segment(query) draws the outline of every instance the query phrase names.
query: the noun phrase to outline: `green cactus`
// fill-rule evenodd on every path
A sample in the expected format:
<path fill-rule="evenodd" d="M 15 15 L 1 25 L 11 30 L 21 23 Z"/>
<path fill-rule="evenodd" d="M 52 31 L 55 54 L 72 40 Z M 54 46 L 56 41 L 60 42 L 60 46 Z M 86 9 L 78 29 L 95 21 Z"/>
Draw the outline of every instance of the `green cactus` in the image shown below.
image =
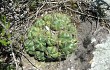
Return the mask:
<path fill-rule="evenodd" d="M 74 51 L 77 46 L 76 43 L 77 45 L 77 36 L 76 38 L 77 32 L 75 27 L 76 26 L 72 24 L 74 23 L 71 23 L 70 17 L 64 14 L 59 13 L 55 13 L 53 14 L 48 14 L 41 18 L 36 21 L 34 25 L 29 28 L 27 35 L 28 38 L 25 42 L 25 48 L 28 54 L 33 55 L 35 59 L 36 59 L 40 61 L 46 61 L 59 60 L 63 58 L 67 59 L 65 58 Z"/>

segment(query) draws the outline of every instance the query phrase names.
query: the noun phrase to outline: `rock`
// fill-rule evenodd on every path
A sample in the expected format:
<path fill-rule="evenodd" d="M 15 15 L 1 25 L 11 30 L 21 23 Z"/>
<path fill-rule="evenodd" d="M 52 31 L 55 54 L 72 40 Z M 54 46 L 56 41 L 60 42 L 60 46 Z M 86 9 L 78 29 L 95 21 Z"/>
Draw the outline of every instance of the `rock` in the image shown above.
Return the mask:
<path fill-rule="evenodd" d="M 96 49 L 94 50 L 93 55 L 95 56 L 93 57 L 92 64 L 91 64 L 91 69 L 88 70 L 110 70 L 110 54 L 109 53 L 110 53 L 110 34 L 104 33 L 105 32 L 102 28 L 97 34 L 99 34 L 96 36 L 96 40 L 99 40 L 100 43 L 99 43 L 95 46 Z M 101 33 L 101 32 L 103 32 Z M 99 38 L 99 37 L 101 37 Z M 103 33 L 103 34 L 102 33 Z"/>

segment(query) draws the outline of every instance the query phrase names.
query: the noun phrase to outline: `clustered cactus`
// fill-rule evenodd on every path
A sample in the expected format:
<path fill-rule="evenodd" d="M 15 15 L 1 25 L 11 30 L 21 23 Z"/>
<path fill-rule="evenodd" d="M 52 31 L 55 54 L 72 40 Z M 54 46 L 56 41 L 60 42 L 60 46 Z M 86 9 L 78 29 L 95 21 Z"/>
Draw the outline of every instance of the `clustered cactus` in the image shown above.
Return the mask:
<path fill-rule="evenodd" d="M 48 14 L 41 18 L 36 21 L 34 25 L 29 28 L 27 35 L 28 38 L 25 42 L 25 48 L 28 54 L 32 55 L 36 59 L 40 61 L 51 61 L 60 60 L 67 59 L 65 58 L 75 50 L 77 41 L 76 36 L 76 29 L 73 23 L 71 23 L 70 17 L 64 14 L 59 13 L 55 13 L 53 14 Z"/>

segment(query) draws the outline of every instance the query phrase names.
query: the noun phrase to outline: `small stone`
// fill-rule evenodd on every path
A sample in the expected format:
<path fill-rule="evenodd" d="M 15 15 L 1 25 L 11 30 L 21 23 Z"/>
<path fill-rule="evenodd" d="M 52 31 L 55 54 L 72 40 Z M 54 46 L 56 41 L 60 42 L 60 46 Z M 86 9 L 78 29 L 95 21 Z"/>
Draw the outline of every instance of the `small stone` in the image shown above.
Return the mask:
<path fill-rule="evenodd" d="M 1 12 L 5 11 L 4 10 L 4 8 L 1 8 Z"/>
<path fill-rule="evenodd" d="M 10 8 L 12 5 L 12 3 L 9 3 Z"/>
<path fill-rule="evenodd" d="M 67 68 L 67 70 L 72 70 L 69 68 Z"/>
<path fill-rule="evenodd" d="M 24 11 L 24 14 L 27 14 L 27 11 Z"/>

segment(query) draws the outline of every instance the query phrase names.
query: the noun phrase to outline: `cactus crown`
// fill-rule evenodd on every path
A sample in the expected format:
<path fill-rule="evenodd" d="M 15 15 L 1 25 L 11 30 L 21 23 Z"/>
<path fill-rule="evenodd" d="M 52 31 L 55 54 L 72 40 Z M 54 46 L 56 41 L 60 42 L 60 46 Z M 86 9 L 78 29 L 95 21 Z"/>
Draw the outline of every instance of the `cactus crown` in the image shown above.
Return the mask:
<path fill-rule="evenodd" d="M 48 14 L 41 18 L 36 21 L 34 25 L 29 28 L 27 36 L 28 38 L 25 42 L 25 48 L 28 54 L 32 55 L 36 59 L 40 61 L 50 61 L 61 60 L 66 59 L 67 55 L 72 53 L 75 49 L 77 40 L 76 37 L 76 29 L 74 25 L 74 24 L 71 23 L 70 17 L 64 14 L 58 13 L 54 13 L 56 14 Z"/>

